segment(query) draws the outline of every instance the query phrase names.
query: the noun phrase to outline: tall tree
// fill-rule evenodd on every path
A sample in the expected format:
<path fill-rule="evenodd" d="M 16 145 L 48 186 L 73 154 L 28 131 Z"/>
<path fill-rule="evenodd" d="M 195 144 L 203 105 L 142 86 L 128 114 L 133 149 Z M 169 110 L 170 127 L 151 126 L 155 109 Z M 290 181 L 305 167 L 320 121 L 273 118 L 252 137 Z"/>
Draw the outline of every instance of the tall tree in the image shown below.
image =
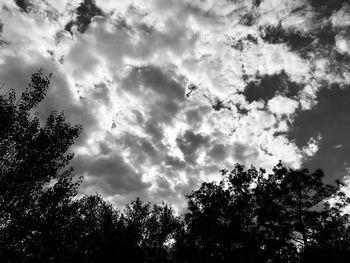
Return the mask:
<path fill-rule="evenodd" d="M 335 237 L 327 236 L 327 233 L 346 226 L 349 223 L 347 214 L 342 212 L 342 208 L 349 205 L 350 200 L 341 189 L 342 183 L 337 182 L 333 185 L 323 183 L 324 172 L 319 169 L 311 173 L 306 169 L 294 170 L 288 169 L 279 163 L 267 178 L 263 178 L 257 188 L 257 193 L 260 198 L 258 215 L 260 222 L 265 226 L 268 232 L 274 233 L 278 236 L 286 238 L 296 244 L 301 252 L 300 257 L 310 258 L 310 254 L 315 254 L 315 249 L 334 242 L 340 242 L 334 240 Z"/>
<path fill-rule="evenodd" d="M 76 193 L 79 181 L 73 181 L 73 169 L 67 165 L 74 155 L 66 152 L 82 130 L 80 125 L 72 125 L 66 122 L 63 113 L 52 112 L 48 118 L 45 124 L 41 125 L 38 114 L 34 113 L 35 108 L 44 98 L 51 82 L 41 71 L 32 75 L 30 83 L 17 100 L 14 89 L 0 96 L 0 248 L 0 257 L 12 261 L 43 261 L 48 260 L 59 252 L 60 246 L 57 240 L 59 232 L 53 233 L 69 216 L 66 209 Z"/>

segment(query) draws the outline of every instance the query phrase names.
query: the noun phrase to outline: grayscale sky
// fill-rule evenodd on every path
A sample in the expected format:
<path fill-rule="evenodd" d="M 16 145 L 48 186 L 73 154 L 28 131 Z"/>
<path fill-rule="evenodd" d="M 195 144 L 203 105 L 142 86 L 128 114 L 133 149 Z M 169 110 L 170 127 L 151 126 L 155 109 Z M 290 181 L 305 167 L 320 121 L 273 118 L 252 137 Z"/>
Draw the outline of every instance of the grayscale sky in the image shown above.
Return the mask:
<path fill-rule="evenodd" d="M 138 196 L 147 201 L 158 202 L 164 200 L 173 204 L 180 210 L 185 207 L 184 196 L 203 182 L 220 178 L 219 169 L 232 167 L 236 162 L 270 169 L 280 160 L 290 167 L 324 168 L 328 182 L 344 177 L 350 161 L 350 4 L 345 0 L 106 0 L 92 1 L 20 0 L 1 0 L 0 5 L 0 82 L 5 84 L 1 90 L 14 89 L 21 92 L 32 75 L 41 68 L 47 73 L 53 72 L 50 89 L 45 101 L 37 108 L 43 121 L 51 110 L 63 110 L 70 122 L 83 124 L 84 132 L 71 150 L 77 153 L 72 163 L 78 174 L 85 177 L 80 191 L 90 194 L 98 192 L 117 205 L 123 205 Z"/>

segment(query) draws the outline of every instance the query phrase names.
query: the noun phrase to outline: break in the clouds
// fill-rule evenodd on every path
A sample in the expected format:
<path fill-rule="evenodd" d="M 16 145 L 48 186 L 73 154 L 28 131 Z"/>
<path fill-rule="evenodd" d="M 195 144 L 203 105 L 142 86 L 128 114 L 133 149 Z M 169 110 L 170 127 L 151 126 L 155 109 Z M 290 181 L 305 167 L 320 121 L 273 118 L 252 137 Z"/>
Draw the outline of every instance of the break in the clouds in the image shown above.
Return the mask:
<path fill-rule="evenodd" d="M 350 5 L 345 1 L 283 0 L 191 1 L 183 0 L 63 1 L 7 0 L 1 3 L 0 20 L 0 82 L 5 84 L 4 90 L 12 88 L 19 92 L 24 88 L 31 74 L 42 68 L 53 75 L 48 96 L 38 109 L 41 118 L 45 118 L 51 110 L 64 110 L 69 121 L 83 124 L 84 132 L 72 150 L 77 154 L 73 162 L 78 174 L 85 178 L 80 191 L 88 193 L 100 192 L 119 206 L 138 196 L 151 201 L 166 200 L 180 209 L 184 206 L 184 196 L 204 180 L 218 179 L 220 168 L 230 168 L 237 162 L 270 168 L 280 160 L 295 168 L 305 164 L 311 168 L 321 167 L 326 170 L 329 179 L 342 178 L 350 161 L 349 127 L 350 39 Z"/>

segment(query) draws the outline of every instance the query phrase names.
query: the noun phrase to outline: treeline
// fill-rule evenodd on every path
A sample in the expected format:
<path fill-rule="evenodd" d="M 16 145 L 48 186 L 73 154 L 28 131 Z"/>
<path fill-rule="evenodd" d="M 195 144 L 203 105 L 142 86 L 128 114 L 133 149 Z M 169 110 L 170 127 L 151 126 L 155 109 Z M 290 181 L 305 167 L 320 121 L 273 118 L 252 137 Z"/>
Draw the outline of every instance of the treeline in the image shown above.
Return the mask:
<path fill-rule="evenodd" d="M 338 181 L 333 185 L 323 184 L 324 173 L 320 170 L 310 173 L 307 169 L 293 170 L 277 164 L 269 175 L 262 169 L 251 168 L 247 169 L 237 163 L 232 170 L 221 170 L 222 178 L 220 183 L 203 183 L 201 187 L 187 196 L 188 210 L 184 215 L 176 216 L 171 206 L 165 203 L 152 205 L 137 199 L 119 211 L 98 195 L 78 197 L 77 189 L 81 181 L 75 179 L 73 169 L 68 165 L 73 155 L 67 152 L 81 131 L 81 127 L 67 123 L 62 113 L 52 112 L 44 125 L 40 124 L 39 118 L 33 111 L 39 102 L 43 100 L 50 83 L 49 78 L 39 72 L 32 75 L 31 82 L 18 99 L 12 89 L 0 95 L 0 262 L 350 262 L 350 248 L 349 215 L 344 212 L 350 201 L 341 189 L 342 184 Z"/>

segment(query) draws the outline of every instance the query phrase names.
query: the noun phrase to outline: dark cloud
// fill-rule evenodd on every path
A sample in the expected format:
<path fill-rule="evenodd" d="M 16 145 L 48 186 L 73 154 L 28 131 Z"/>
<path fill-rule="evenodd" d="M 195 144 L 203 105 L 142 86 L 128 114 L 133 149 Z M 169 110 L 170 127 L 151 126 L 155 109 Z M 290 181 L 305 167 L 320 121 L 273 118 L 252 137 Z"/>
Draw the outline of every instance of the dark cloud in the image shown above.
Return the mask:
<path fill-rule="evenodd" d="M 180 108 L 180 103 L 169 98 L 168 100 L 164 100 L 164 101 L 160 99 L 155 101 L 154 102 L 150 108 L 148 113 L 159 122 L 168 123 L 172 122 L 177 113 L 179 112 Z"/>
<path fill-rule="evenodd" d="M 294 122 L 293 126 L 293 130 L 289 132 L 290 139 L 294 140 L 299 147 L 305 146 L 311 137 L 317 138 L 318 134 L 322 136 L 320 147 L 318 151 L 312 159 L 305 161 L 304 165 L 310 169 L 321 168 L 326 171 L 328 180 L 338 179 L 344 176 L 345 172 L 345 167 L 350 166 L 350 141 L 349 137 L 350 131 L 350 85 L 344 88 L 334 85 L 331 89 L 323 88 L 319 93 L 317 98 L 318 104 L 310 110 L 300 112 Z"/>
<path fill-rule="evenodd" d="M 173 198 L 176 193 L 174 191 L 171 187 L 172 187 L 171 183 L 170 182 L 167 178 L 162 177 L 158 177 L 155 182 L 157 186 L 157 190 L 152 194 L 155 199 L 158 200 L 162 200 L 170 198 L 170 199 Z"/>
<path fill-rule="evenodd" d="M 239 143 L 235 143 L 233 147 L 233 156 L 236 161 L 243 164 L 250 164 L 253 162 L 251 161 L 257 160 L 259 154 L 257 150 L 254 148 L 252 148 L 244 144 Z"/>
<path fill-rule="evenodd" d="M 108 144 L 104 142 L 99 142 L 99 146 L 100 154 L 103 155 L 109 155 L 113 150 L 114 149 L 110 148 Z"/>
<path fill-rule="evenodd" d="M 145 123 L 145 124 L 144 128 L 146 133 L 150 135 L 154 141 L 160 141 L 163 137 L 163 129 L 159 124 L 156 119 L 152 118 Z"/>
<path fill-rule="evenodd" d="M 108 86 L 104 83 L 99 83 L 94 85 L 94 89 L 92 95 L 94 99 L 99 100 L 104 104 L 107 105 L 110 103 L 109 90 Z"/>
<path fill-rule="evenodd" d="M 215 161 L 224 161 L 227 155 L 227 150 L 225 146 L 226 145 L 220 144 L 216 144 L 210 149 L 209 154 L 209 156 Z"/>
<path fill-rule="evenodd" d="M 30 0 L 14 0 L 14 1 L 18 7 L 19 7 L 22 12 L 29 12 L 30 10 L 33 6 Z"/>
<path fill-rule="evenodd" d="M 168 166 L 169 166 L 176 169 L 177 170 L 181 170 L 185 168 L 186 167 L 186 163 L 178 158 L 176 157 L 171 156 L 167 156 L 165 159 L 165 165 Z"/>
<path fill-rule="evenodd" d="M 143 86 L 145 86 L 151 90 L 157 95 L 161 96 L 163 98 L 168 98 L 172 100 L 180 101 L 184 99 L 185 91 L 183 87 L 176 78 L 176 76 L 173 76 L 171 72 L 166 72 L 155 66 L 150 65 L 143 67 L 134 67 L 128 77 L 124 81 L 124 87 L 129 91 L 138 95 L 142 91 L 147 94 L 147 90 L 143 90 Z"/>
<path fill-rule="evenodd" d="M 140 149 L 147 154 L 153 157 L 157 155 L 157 151 L 156 149 L 151 142 L 144 138 L 140 138 L 138 144 L 139 142 Z"/>
<path fill-rule="evenodd" d="M 73 34 L 72 31 L 72 27 L 77 25 L 77 29 L 80 33 L 84 33 L 88 28 L 91 22 L 92 22 L 92 17 L 104 15 L 101 9 L 95 5 L 95 1 L 93 0 L 84 0 L 79 6 L 76 10 L 76 19 L 72 21 L 71 21 L 65 26 L 65 30 Z"/>
<path fill-rule="evenodd" d="M 203 120 L 203 116 L 205 116 L 211 109 L 207 106 L 202 106 L 194 108 L 188 110 L 183 114 L 185 114 L 186 122 L 189 123 L 194 126 L 198 124 L 200 125 L 201 124 Z"/>
<path fill-rule="evenodd" d="M 302 88 L 301 84 L 291 81 L 288 75 L 285 71 L 281 71 L 280 73 L 272 75 L 264 75 L 259 78 L 261 79 L 254 80 L 249 82 L 245 89 L 243 93 L 249 103 L 250 102 L 257 101 L 261 99 L 266 101 L 272 99 L 275 95 L 279 94 L 283 95 L 287 97 L 295 97 Z"/>
<path fill-rule="evenodd" d="M 161 122 L 168 123 L 172 121 L 180 109 L 180 104 L 185 100 L 185 90 L 179 78 L 171 72 L 165 71 L 153 66 L 147 66 L 145 67 L 141 67 L 133 68 L 129 75 L 123 80 L 122 86 L 125 91 L 131 93 L 136 97 L 143 97 L 148 108 L 148 114 L 155 120 L 147 124 L 149 130 L 154 134 L 158 132 L 153 131 L 157 123 Z"/>
<path fill-rule="evenodd" d="M 214 174 L 218 175 L 220 174 L 220 170 L 224 167 L 220 166 L 219 166 L 215 164 L 211 164 L 203 166 L 202 170 L 204 171 L 204 174 Z"/>
<path fill-rule="evenodd" d="M 253 0 L 253 5 L 259 7 L 262 2 L 264 1 L 262 0 Z"/>
<path fill-rule="evenodd" d="M 122 143 L 124 150 L 130 150 L 130 158 L 136 166 L 147 164 L 147 165 L 152 164 L 159 165 L 161 156 L 160 149 L 164 150 L 162 145 L 158 140 L 155 146 L 150 139 L 143 137 L 130 133 L 125 133 L 119 141 Z"/>
<path fill-rule="evenodd" d="M 167 179 L 163 177 L 159 177 L 158 179 L 157 177 L 157 183 L 158 187 L 165 189 L 169 190 L 168 189 L 170 188 L 171 184 Z"/>
<path fill-rule="evenodd" d="M 258 17 L 256 13 L 253 12 L 249 12 L 241 16 L 240 21 L 240 23 L 246 26 L 250 26 L 254 25 L 257 21 Z"/>
<path fill-rule="evenodd" d="M 142 180 L 142 175 L 136 171 L 128 164 L 124 160 L 122 156 L 114 153 L 109 156 L 89 156 L 81 155 L 74 159 L 72 163 L 79 175 L 88 174 L 91 178 L 84 183 L 82 187 L 87 187 L 91 184 L 99 183 L 99 184 L 107 194 L 126 194 L 136 192 L 140 192 L 151 186 Z"/>
<path fill-rule="evenodd" d="M 198 150 L 202 147 L 206 147 L 209 142 L 209 138 L 200 134 L 197 134 L 189 130 L 187 130 L 184 134 L 177 137 L 176 140 L 177 145 L 182 152 L 183 152 L 185 159 L 185 161 L 191 164 L 195 164 L 198 156 Z"/>
<path fill-rule="evenodd" d="M 138 123 L 136 124 L 142 124 L 144 123 L 144 119 L 143 114 L 139 111 L 135 109 L 131 112 L 134 114 L 136 122 Z"/>
<path fill-rule="evenodd" d="M 188 123 L 197 123 L 202 121 L 202 117 L 198 110 L 196 109 L 192 109 L 186 112 L 186 119 Z"/>
<path fill-rule="evenodd" d="M 316 11 L 320 12 L 324 15 L 328 15 L 329 16 L 333 14 L 335 12 L 342 8 L 344 4 L 349 4 L 349 1 L 347 0 L 309 0 L 312 7 L 315 8 Z"/>

